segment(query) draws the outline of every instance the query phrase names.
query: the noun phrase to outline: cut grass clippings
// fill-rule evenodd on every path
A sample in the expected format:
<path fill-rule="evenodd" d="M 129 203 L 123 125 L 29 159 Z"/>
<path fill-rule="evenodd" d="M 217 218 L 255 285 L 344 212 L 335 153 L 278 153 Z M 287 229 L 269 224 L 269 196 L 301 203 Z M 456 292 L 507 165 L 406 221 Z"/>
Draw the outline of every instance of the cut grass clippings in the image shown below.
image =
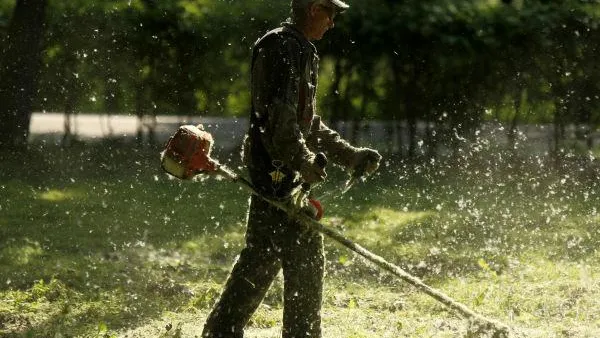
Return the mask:
<path fill-rule="evenodd" d="M 2 156 L 7 169 L 0 174 L 0 290 L 0 337 L 75 337 L 186 337 L 200 334 L 205 317 L 218 296 L 228 272 L 243 243 L 248 195 L 233 184 L 212 178 L 187 183 L 171 179 L 158 167 L 158 150 L 133 150 L 126 144 L 104 142 L 63 149 L 46 145 L 35 146 L 24 156 Z M 455 162 L 415 163 L 390 163 L 366 184 L 359 184 L 346 194 L 325 199 L 326 215 L 325 222 L 365 247 L 415 275 L 479 313 L 511 325 L 515 337 L 600 337 L 599 217 L 596 211 L 599 193 L 593 161 L 583 167 L 540 167 L 538 160 L 516 166 L 496 162 L 491 154 L 489 159 L 475 158 Z M 324 289 L 323 326 L 324 337 L 454 337 L 467 335 L 467 323 L 433 300 L 332 241 L 326 240 L 327 270 Z M 276 337 L 280 335 L 283 285 L 279 277 L 249 324 L 247 337 Z M 337 168 L 330 168 L 330 181 L 317 189 L 317 195 L 341 184 L 344 178 Z"/>

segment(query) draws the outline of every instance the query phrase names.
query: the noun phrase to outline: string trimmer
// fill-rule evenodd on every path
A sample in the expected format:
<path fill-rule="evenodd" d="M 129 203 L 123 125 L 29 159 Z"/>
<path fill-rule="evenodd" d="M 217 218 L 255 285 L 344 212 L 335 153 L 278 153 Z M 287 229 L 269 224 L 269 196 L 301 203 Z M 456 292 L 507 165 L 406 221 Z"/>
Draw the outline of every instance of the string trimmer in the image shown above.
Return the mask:
<path fill-rule="evenodd" d="M 391 263 L 347 238 L 339 232 L 317 221 L 308 215 L 295 209 L 292 205 L 270 199 L 262 195 L 248 180 L 228 169 L 210 156 L 213 143 L 213 139 L 211 134 L 203 130 L 201 126 L 183 125 L 169 140 L 165 149 L 161 154 L 161 165 L 166 172 L 180 179 L 189 179 L 198 174 L 215 174 L 220 175 L 240 185 L 250 192 L 294 217 L 311 229 L 318 231 L 329 237 L 373 263 L 382 269 L 396 276 L 415 287 L 470 321 L 470 335 L 482 335 L 494 337 L 508 337 L 510 330 L 508 326 L 497 321 L 489 319 L 476 313 L 465 305 L 457 301 L 440 291 L 426 284 L 420 279 L 410 274 L 403 269 Z"/>

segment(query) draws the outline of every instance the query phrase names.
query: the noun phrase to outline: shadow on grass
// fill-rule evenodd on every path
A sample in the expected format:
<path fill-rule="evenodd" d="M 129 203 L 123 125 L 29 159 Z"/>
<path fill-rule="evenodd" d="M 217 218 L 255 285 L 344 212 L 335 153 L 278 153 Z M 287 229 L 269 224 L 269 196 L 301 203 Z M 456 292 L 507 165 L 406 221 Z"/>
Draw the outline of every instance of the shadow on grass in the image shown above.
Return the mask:
<path fill-rule="evenodd" d="M 190 308 L 207 308 L 219 292 L 206 292 L 216 289 L 213 280 L 222 282 L 242 242 L 247 201 L 248 197 L 231 184 L 210 179 L 198 182 L 182 182 L 170 179 L 160 170 L 158 150 L 152 149 L 130 151 L 126 145 L 100 143 L 66 150 L 47 146 L 34 149 L 22 156 L 14 157 L 0 176 L 0 193 L 6 197 L 0 203 L 0 292 L 8 305 L 0 307 L 0 334 L 21 336 L 43 336 L 56 334 L 77 335 L 94 332 L 105 325 L 111 329 L 134 326 L 139 322 L 189 304 Z M 40 283 L 60 291 L 40 294 Z"/>

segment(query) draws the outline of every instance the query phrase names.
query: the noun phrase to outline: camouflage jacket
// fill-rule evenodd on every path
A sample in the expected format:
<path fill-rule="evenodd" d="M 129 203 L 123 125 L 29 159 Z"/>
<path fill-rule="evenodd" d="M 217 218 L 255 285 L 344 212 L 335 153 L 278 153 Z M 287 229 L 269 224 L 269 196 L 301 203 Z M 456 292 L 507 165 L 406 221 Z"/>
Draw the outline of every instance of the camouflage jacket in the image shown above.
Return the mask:
<path fill-rule="evenodd" d="M 302 183 L 298 172 L 303 162 L 312 160 L 317 152 L 324 152 L 329 161 L 345 167 L 351 166 L 357 150 L 322 122 L 321 117 L 316 114 L 316 99 L 318 64 L 319 60 L 315 46 L 304 37 L 302 33 L 290 24 L 284 22 L 281 27 L 270 31 L 256 42 L 253 49 L 251 91 L 252 107 L 249 130 L 244 147 L 244 158 L 249 170 L 251 179 L 256 186 L 265 193 L 271 193 L 277 197 L 286 197 L 292 189 Z"/>

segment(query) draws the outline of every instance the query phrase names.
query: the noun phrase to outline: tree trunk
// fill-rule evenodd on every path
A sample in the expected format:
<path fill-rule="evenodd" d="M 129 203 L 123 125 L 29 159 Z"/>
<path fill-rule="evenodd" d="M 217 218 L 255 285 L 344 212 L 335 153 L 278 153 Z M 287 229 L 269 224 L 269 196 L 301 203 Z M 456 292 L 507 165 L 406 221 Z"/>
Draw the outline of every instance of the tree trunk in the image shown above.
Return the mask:
<path fill-rule="evenodd" d="M 395 122 L 395 126 L 397 131 L 396 133 L 397 141 L 397 154 L 399 158 L 403 157 L 404 153 L 405 144 L 404 143 L 403 137 L 404 133 L 404 129 L 401 121 L 399 120 Z"/>
<path fill-rule="evenodd" d="M 338 123 L 341 119 L 342 114 L 341 109 L 340 89 L 340 85 L 342 74 L 342 62 L 340 58 L 336 58 L 334 68 L 333 82 L 330 88 L 330 97 L 332 98 L 331 113 L 330 122 L 332 127 L 336 128 Z"/>
<path fill-rule="evenodd" d="M 436 128 L 434 122 L 428 122 L 426 126 L 425 136 L 425 140 L 427 156 L 429 158 L 435 158 L 436 156 L 437 145 Z"/>
<path fill-rule="evenodd" d="M 144 88 L 142 84 L 138 84 L 136 88 L 135 103 L 135 113 L 137 117 L 138 121 L 136 137 L 136 142 L 139 148 L 143 145 L 143 134 L 145 110 L 145 105 Z"/>
<path fill-rule="evenodd" d="M 556 157 L 560 150 L 562 142 L 563 142 L 565 134 L 565 126 L 561 115 L 565 114 L 564 109 L 558 108 L 554 114 L 554 119 L 553 123 L 554 129 L 554 143 L 553 152 Z"/>
<path fill-rule="evenodd" d="M 363 77 L 361 85 L 362 102 L 361 103 L 359 114 L 353 118 L 353 127 L 351 144 L 358 145 L 361 140 L 360 136 L 363 130 L 361 121 L 365 117 L 367 110 L 368 101 L 370 93 L 369 92 L 369 82 L 370 78 L 367 77 L 364 73 L 362 77 Z"/>
<path fill-rule="evenodd" d="M 408 134 L 409 138 L 408 151 L 408 158 L 415 158 L 417 154 L 417 136 L 418 138 L 417 129 L 417 122 L 416 117 L 411 110 L 408 116 L 407 122 Z"/>
<path fill-rule="evenodd" d="M 64 80 L 64 89 L 63 91 L 65 100 L 64 103 L 64 132 L 62 140 L 62 146 L 68 146 L 76 138 L 76 131 L 72 123 L 77 112 L 76 110 L 81 86 L 78 77 L 70 75 L 78 73 L 77 67 L 78 65 L 78 61 L 74 52 L 70 52 L 66 54 L 63 74 Z"/>
<path fill-rule="evenodd" d="M 403 88 L 401 78 L 402 64 L 398 58 L 393 57 L 391 63 L 393 74 L 393 87 L 392 93 L 394 93 L 396 97 L 394 101 L 395 105 L 399 105 L 399 98 L 403 98 Z M 396 144 L 397 153 L 398 157 L 402 157 L 404 145 L 403 138 L 402 117 L 394 111 L 392 120 L 396 131 Z"/>
<path fill-rule="evenodd" d="M 13 15 L 8 29 L 8 33 L 3 42 L 0 52 L 0 101 L 2 105 L 0 109 L 0 149 L 13 150 L 25 146 L 29 135 L 29 127 L 38 77 L 40 70 L 42 46 L 41 42 L 44 30 L 45 16 L 45 10 L 47 6 L 47 0 L 17 0 Z"/>
<path fill-rule="evenodd" d="M 514 111 L 514 115 L 512 119 L 509 127 L 507 133 L 510 149 L 515 149 L 517 133 L 517 128 L 521 117 L 522 103 L 522 95 L 523 95 L 522 91 L 519 91 L 515 98 L 513 102 Z"/>
<path fill-rule="evenodd" d="M 76 113 L 76 107 L 77 97 L 73 91 L 67 91 L 65 99 L 64 124 L 64 132 L 62 140 L 62 146 L 68 146 L 74 138 L 74 130 L 71 123 L 74 119 L 73 118 Z"/>
<path fill-rule="evenodd" d="M 383 125 L 386 143 L 386 147 L 385 148 L 386 152 L 390 153 L 394 153 L 395 152 L 394 143 L 394 137 L 396 128 L 395 127 L 396 121 L 394 120 L 386 120 L 388 121 L 384 121 L 384 127 Z"/>

